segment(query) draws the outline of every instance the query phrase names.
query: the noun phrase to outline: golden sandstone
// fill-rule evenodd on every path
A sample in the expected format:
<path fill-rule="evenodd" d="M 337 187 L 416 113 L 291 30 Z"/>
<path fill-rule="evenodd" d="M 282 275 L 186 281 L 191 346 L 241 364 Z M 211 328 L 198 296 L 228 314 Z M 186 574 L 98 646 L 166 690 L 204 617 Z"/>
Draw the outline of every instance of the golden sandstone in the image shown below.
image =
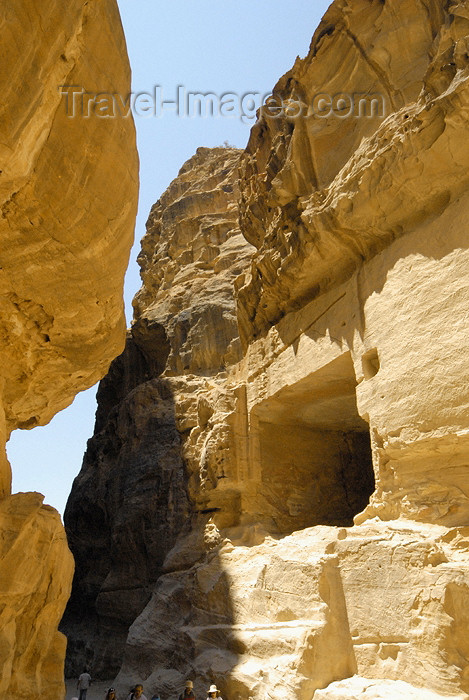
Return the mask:
<path fill-rule="evenodd" d="M 231 148 L 199 149 L 151 211 L 139 258 L 143 279 L 125 349 L 100 385 L 96 429 L 70 497 L 65 519 L 70 546 L 79 566 L 63 627 L 69 638 L 68 669 L 89 661 L 99 675 L 115 674 L 119 693 L 137 679 L 166 698 L 192 677 L 199 695 L 213 682 L 229 700 L 277 698 L 283 700 L 432 700 L 469 698 L 469 491 L 468 236 L 466 231 L 469 202 L 469 3 L 432 0 L 334 0 L 315 34 L 308 55 L 278 82 L 274 95 L 294 111 L 260 114 L 244 153 Z M 4 267 L 13 329 L 6 325 L 4 402 L 7 428 L 42 422 L 102 372 L 119 347 L 123 327 L 113 325 L 116 313 L 96 318 L 88 307 L 101 291 L 115 311 L 133 213 L 133 135 L 130 122 L 116 120 L 115 132 L 87 133 L 73 154 L 78 159 L 87 139 L 100 154 L 90 180 L 79 181 L 88 206 L 99 194 L 118 214 L 106 212 L 107 233 L 95 237 L 84 204 L 74 218 L 62 199 L 47 227 L 53 242 L 40 266 L 31 257 L 44 248 L 42 220 L 26 229 L 27 208 L 57 196 L 36 165 L 28 170 L 25 188 L 50 187 L 50 194 L 9 196 L 8 260 Z M 30 495 L 4 499 L 5 522 L 21 533 L 26 521 L 36 528 L 54 517 Z M 52 550 L 48 561 L 52 614 L 43 614 L 53 630 L 68 592 L 70 569 Z M 320 95 L 381 95 L 371 116 L 337 101 L 329 116 L 307 112 Z M 58 679 L 64 643 L 57 636 L 37 674 Z M 48 536 L 65 551 L 59 522 L 37 535 L 37 550 Z M 110 164 L 99 149 L 107 137 L 124 152 Z M 27 645 L 27 634 L 12 632 L 0 653 Z M 29 673 L 24 655 L 14 661 L 13 682 Z M 87 231 L 87 269 L 80 255 L 78 231 Z M 35 293 L 22 291 L 26 256 Z M 22 616 L 21 600 L 8 614 L 9 631 Z M 111 194 L 105 167 L 121 168 Z M 49 264 L 58 274 L 44 286 L 39 279 Z M 102 41 L 92 61 L 114 49 Z M 67 286 L 59 275 L 66 247 Z M 21 268 L 13 265 L 21 237 Z M 96 266 L 106 265 L 106 278 L 96 277 Z M 20 536 L 20 561 L 29 550 Z M 63 206 L 67 238 L 60 226 Z M 38 607 L 29 619 L 43 619 Z M 59 242 L 62 258 L 53 258 Z"/>

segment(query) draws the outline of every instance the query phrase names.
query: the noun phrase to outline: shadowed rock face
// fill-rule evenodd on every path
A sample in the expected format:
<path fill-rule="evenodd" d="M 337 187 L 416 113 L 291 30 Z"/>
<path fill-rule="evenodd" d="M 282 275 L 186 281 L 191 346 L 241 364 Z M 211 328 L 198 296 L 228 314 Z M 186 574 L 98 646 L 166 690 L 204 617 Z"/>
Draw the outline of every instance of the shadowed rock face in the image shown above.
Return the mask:
<path fill-rule="evenodd" d="M 466 2 L 335 0 L 314 36 L 309 54 L 278 82 L 276 92 L 283 100 L 310 104 L 317 92 L 383 94 L 387 113 L 376 116 L 259 116 L 236 176 L 224 175 L 223 157 L 235 163 L 236 153 L 200 150 L 153 209 L 141 256 L 143 286 L 136 299 L 133 339 L 147 358 L 154 339 L 151 369 L 171 390 L 192 518 L 167 553 L 147 604 L 130 627 L 116 686 L 123 690 L 138 678 L 148 691 L 173 696 L 186 678 L 194 678 L 200 696 L 213 681 L 230 700 L 276 698 L 284 700 L 401 697 L 464 699 L 469 691 L 469 648 L 467 643 L 469 490 L 469 366 L 467 356 L 469 157 L 466 134 L 469 109 L 469 8 Z M 227 195 L 230 233 L 215 251 L 204 203 L 208 202 L 219 234 L 223 192 Z M 127 418 L 129 430 L 118 435 L 124 451 L 139 442 L 133 426 L 143 410 L 151 417 L 162 399 L 156 398 Z M 241 247 L 235 202 L 224 187 L 229 184 L 237 198 L 240 230 L 255 248 Z M 237 319 L 243 350 L 229 330 Z M 232 243 L 238 251 L 226 266 L 224 261 Z M 99 482 L 99 456 L 92 465 Z M 173 520 L 168 517 L 167 531 L 174 536 Z"/>
<path fill-rule="evenodd" d="M 89 387 L 105 374 L 112 359 L 122 350 L 125 337 L 122 292 L 124 276 L 133 235 L 138 189 L 138 164 L 133 119 L 82 118 L 79 108 L 74 119 L 68 116 L 60 85 L 74 85 L 90 92 L 129 93 L 130 71 L 116 0 L 55 0 L 45 3 L 17 0 L 0 8 L 2 32 L 0 183 L 0 528 L 1 549 L 0 602 L 0 696 L 14 699 L 64 695 L 63 670 L 66 639 L 56 631 L 71 587 L 73 564 L 59 515 L 51 508 L 43 505 L 40 494 L 11 494 L 11 473 L 4 446 L 12 430 L 43 425 L 70 402 L 79 391 Z"/>
<path fill-rule="evenodd" d="M 197 402 L 231 358 L 240 358 L 232 282 L 244 264 L 251 247 L 237 230 L 236 181 L 240 151 L 222 148 L 213 150 L 201 149 L 187 162 L 150 214 L 140 260 L 142 275 L 148 283 L 135 300 L 135 318 L 124 352 L 114 363 L 99 388 L 95 432 L 88 445 L 81 472 L 74 483 L 64 519 L 77 567 L 72 595 L 62 626 L 69 640 L 66 674 L 74 675 L 86 663 L 91 663 L 94 674 L 107 679 L 119 670 L 129 626 L 147 604 L 165 558 L 178 536 L 188 532 L 194 512 L 205 504 L 196 505 L 195 488 L 201 477 L 182 448 L 196 424 L 198 412 L 207 413 L 204 440 L 211 408 Z"/>
<path fill-rule="evenodd" d="M 186 475 L 181 453 L 181 439 L 177 429 L 172 390 L 164 381 L 151 377 L 147 361 L 130 336 L 124 353 L 113 363 L 106 379 L 101 382 L 98 394 L 99 407 L 96 418 L 96 433 L 89 442 L 82 469 L 73 486 L 73 497 L 69 501 L 64 517 L 70 546 L 75 558 L 76 568 L 72 597 L 61 627 L 68 637 L 68 651 L 67 676 L 76 676 L 83 666 L 91 663 L 94 676 L 109 677 L 119 669 L 128 627 L 147 603 L 167 552 L 181 531 L 188 527 L 190 512 L 186 489 Z"/>

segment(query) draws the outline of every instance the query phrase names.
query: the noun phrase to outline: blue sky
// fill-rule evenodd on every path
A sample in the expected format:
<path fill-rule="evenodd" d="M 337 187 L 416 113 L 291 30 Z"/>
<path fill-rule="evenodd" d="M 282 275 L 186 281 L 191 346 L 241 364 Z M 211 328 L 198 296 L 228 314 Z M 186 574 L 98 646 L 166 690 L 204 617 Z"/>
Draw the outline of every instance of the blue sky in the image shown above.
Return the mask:
<path fill-rule="evenodd" d="M 152 93 L 156 85 L 165 100 L 174 102 L 178 85 L 191 92 L 235 93 L 239 95 L 252 92 L 266 94 L 292 65 L 297 55 L 303 56 L 307 53 L 312 35 L 329 4 L 328 0 L 290 0 L 283 2 L 271 0 L 140 0 L 118 0 L 127 41 L 133 76 L 132 91 Z M 141 188 L 134 246 L 126 279 L 125 296 L 127 318 L 131 319 L 131 299 L 141 285 L 136 259 L 149 210 L 185 162 L 199 146 L 219 146 L 226 141 L 238 147 L 246 146 L 251 123 L 238 117 L 194 118 L 179 116 L 169 106 L 160 117 L 136 117 L 140 164 Z M 73 479 L 79 471 L 87 440 L 93 433 L 96 387 L 78 395 L 71 406 L 57 415 L 49 425 L 28 431 L 15 431 L 7 447 L 13 471 L 13 492 L 37 490 L 45 495 L 45 502 L 63 512 Z"/>

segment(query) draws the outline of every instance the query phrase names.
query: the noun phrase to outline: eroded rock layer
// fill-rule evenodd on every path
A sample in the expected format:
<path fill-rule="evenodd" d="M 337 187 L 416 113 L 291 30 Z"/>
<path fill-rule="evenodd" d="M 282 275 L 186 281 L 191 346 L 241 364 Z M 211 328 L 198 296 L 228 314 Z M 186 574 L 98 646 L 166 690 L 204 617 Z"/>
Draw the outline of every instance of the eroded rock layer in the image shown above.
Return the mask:
<path fill-rule="evenodd" d="M 100 119 L 95 113 L 85 119 L 79 101 L 74 115 L 67 107 L 61 85 L 92 93 L 129 94 L 130 70 L 116 0 L 56 0 L 46 3 L 18 0 L 1 6 L 2 50 L 0 125 L 2 136 L 0 147 L 0 492 L 1 570 L 0 593 L 1 624 L 0 659 L 1 668 L 0 695 L 7 698 L 62 697 L 65 639 L 57 630 L 71 586 L 73 563 L 58 513 L 43 504 L 39 494 L 11 494 L 11 473 L 4 446 L 12 430 L 43 425 L 72 401 L 77 392 L 92 385 L 105 374 L 112 359 L 122 350 L 125 336 L 122 295 L 123 278 L 133 235 L 138 185 L 138 163 L 132 119 Z"/>
<path fill-rule="evenodd" d="M 255 248 L 238 248 L 238 263 L 213 265 L 212 240 L 196 220 L 203 199 L 223 205 L 223 184 L 210 178 L 203 167 L 219 154 L 198 153 L 153 210 L 141 257 L 143 287 L 136 300 L 133 339 L 146 354 L 153 334 L 152 371 L 162 372 L 157 382 L 170 382 L 176 412 L 190 516 L 165 557 L 148 603 L 130 627 L 117 687 L 141 680 L 147 691 L 173 697 L 186 678 L 194 678 L 199 696 L 215 681 L 229 699 L 334 700 L 338 698 L 469 698 L 469 649 L 467 643 L 469 488 L 469 365 L 467 357 L 469 158 L 466 135 L 469 103 L 469 2 L 335 0 L 313 38 L 309 54 L 279 81 L 274 94 L 284 113 L 263 109 L 231 185 L 237 190 L 240 232 Z M 232 330 L 237 319 L 242 355 L 234 335 L 222 333 L 224 351 L 210 361 L 216 323 L 227 312 Z M 207 291 L 205 265 L 209 265 L 211 285 L 229 282 L 222 300 L 210 292 L 210 314 L 201 308 L 195 275 Z M 346 110 L 348 95 L 378 96 L 378 112 Z M 205 179 L 189 197 L 184 179 L 195 165 Z M 131 418 L 120 438 L 127 447 L 139 442 Z M 331 114 L 321 114 L 315 97 L 331 95 Z M 232 229 L 237 231 L 233 198 L 229 205 Z M 99 474 L 99 454 L 86 472 Z M 168 516 L 166 527 L 172 538 L 174 525 Z M 146 411 L 158 410 L 158 399 Z"/>
<path fill-rule="evenodd" d="M 366 0 L 335 0 L 314 35 L 308 56 L 300 61 L 277 83 L 274 93 L 285 107 L 286 118 L 262 117 L 253 128 L 244 159 L 241 181 L 241 223 L 244 234 L 258 249 L 248 278 L 239 292 L 239 314 L 243 339 L 255 338 L 290 311 L 303 307 L 306 303 L 350 276 L 368 259 L 402 235 L 439 215 L 467 189 L 467 165 L 469 154 L 465 139 L 467 103 L 466 72 L 468 67 L 467 48 L 468 17 L 466 3 L 414 0 L 377 2 Z M 304 115 L 295 119 L 300 104 Z M 326 96 L 325 104 L 317 100 L 322 95 Z"/>

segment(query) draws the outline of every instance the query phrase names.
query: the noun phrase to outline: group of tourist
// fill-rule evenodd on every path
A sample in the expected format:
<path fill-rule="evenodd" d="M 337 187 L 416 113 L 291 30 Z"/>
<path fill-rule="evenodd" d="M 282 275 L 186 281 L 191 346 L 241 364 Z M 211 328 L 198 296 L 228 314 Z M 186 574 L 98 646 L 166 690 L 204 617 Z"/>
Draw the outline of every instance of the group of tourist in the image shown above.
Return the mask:
<path fill-rule="evenodd" d="M 193 682 L 189 680 L 186 681 L 184 690 L 179 696 L 178 700 L 195 700 L 196 697 L 193 688 Z M 219 700 L 223 700 L 221 697 L 220 692 L 215 685 L 211 685 L 207 692 L 207 700 L 211 700 L 216 698 Z"/>
<path fill-rule="evenodd" d="M 86 700 L 87 692 L 91 684 L 91 677 L 86 668 L 78 679 L 77 688 L 79 691 L 79 700 Z M 192 681 L 187 680 L 183 691 L 179 696 L 178 700 L 196 700 Z M 125 700 L 147 700 L 147 698 L 143 693 L 143 684 L 136 684 Z M 215 685 L 211 685 L 207 692 L 207 700 L 223 700 L 220 695 L 220 692 Z M 110 686 L 105 696 L 105 700 L 117 700 L 116 689 Z M 154 693 L 150 700 L 163 700 L 158 693 Z"/>
<path fill-rule="evenodd" d="M 196 698 L 193 687 L 193 681 L 187 680 L 183 691 L 179 696 L 178 700 L 196 700 Z M 127 700 L 147 700 L 146 696 L 143 693 L 143 688 L 142 684 L 137 684 L 127 697 Z M 220 692 L 215 685 L 211 685 L 207 692 L 207 700 L 214 700 L 212 699 L 222 700 Z M 111 687 L 107 694 L 105 700 L 117 700 L 115 689 Z M 151 700 L 162 700 L 158 692 L 152 696 Z"/>

